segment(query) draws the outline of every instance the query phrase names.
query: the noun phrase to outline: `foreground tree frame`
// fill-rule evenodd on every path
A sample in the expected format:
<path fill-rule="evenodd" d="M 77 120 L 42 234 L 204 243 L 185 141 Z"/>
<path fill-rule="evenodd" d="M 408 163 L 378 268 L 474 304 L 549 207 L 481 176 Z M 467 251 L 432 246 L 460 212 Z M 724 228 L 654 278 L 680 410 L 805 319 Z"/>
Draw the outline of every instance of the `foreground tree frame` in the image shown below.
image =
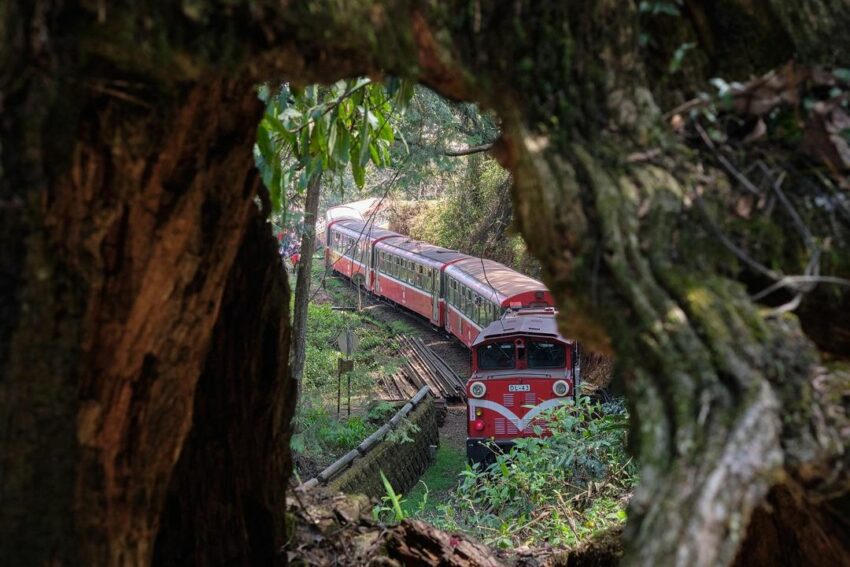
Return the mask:
<path fill-rule="evenodd" d="M 254 131 L 263 109 L 252 88 L 259 81 L 329 82 L 344 77 L 392 73 L 418 80 L 451 98 L 479 102 L 500 114 L 504 133 L 491 151 L 513 175 L 516 222 L 559 300 L 564 333 L 617 356 L 632 406 L 634 447 L 643 469 L 625 535 L 626 564 L 714 564 L 775 559 L 783 547 L 743 546 L 748 526 L 781 540 L 811 532 L 811 558 L 840 558 L 846 551 L 845 526 L 829 512 L 849 487 L 840 395 L 847 376 L 839 359 L 827 370 L 794 318 L 768 316 L 747 295 L 745 272 L 728 270 L 728 249 L 690 260 L 693 250 L 716 249 L 687 204 L 701 199 L 714 214 L 727 214 L 711 189 L 729 184 L 725 173 L 710 171 L 668 131 L 653 93 L 658 62 L 639 48 L 640 16 L 633 4 L 607 0 L 568 3 L 504 2 L 314 2 L 122 7 L 4 3 L 2 166 L 0 297 L 0 529 L 2 562 L 87 564 L 269 561 L 285 539 L 283 481 L 289 473 L 288 439 L 295 394 L 287 370 L 289 348 L 288 291 L 270 231 L 263 228 L 270 208 L 251 165 Z M 719 68 L 697 70 L 696 82 L 715 71 L 738 79 L 776 67 L 792 56 L 818 65 L 850 65 L 847 7 L 840 2 L 773 2 L 726 2 L 722 13 L 688 2 L 682 23 Z M 784 47 L 772 51 L 747 48 L 778 37 Z M 730 33 L 730 21 L 746 23 L 748 35 Z"/>

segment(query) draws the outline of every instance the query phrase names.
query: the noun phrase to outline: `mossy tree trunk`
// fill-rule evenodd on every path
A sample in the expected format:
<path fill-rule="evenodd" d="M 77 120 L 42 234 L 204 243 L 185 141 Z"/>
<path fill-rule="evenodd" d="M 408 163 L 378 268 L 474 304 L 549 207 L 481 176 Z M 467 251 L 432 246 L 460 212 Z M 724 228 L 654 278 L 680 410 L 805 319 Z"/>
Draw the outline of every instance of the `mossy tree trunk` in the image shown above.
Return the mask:
<path fill-rule="evenodd" d="M 816 351 L 791 318 L 767 319 L 725 266 L 730 262 L 688 207 L 698 193 L 715 214 L 726 214 L 712 199 L 725 177 L 702 171 L 693 154 L 677 144 L 662 123 L 638 44 L 639 18 L 634 5 L 613 0 L 573 2 L 324 3 L 313 2 L 129 7 L 4 4 L 2 163 L 0 310 L 0 530 L 3 563 L 148 563 L 159 531 L 156 558 L 164 563 L 190 557 L 198 563 L 268 559 L 283 535 L 281 493 L 287 470 L 288 421 L 293 407 L 286 371 L 288 298 L 270 231 L 261 229 L 267 211 L 252 166 L 252 137 L 262 110 L 251 89 L 256 80 L 328 81 L 355 74 L 393 72 L 419 80 L 454 98 L 478 101 L 498 111 L 504 134 L 493 152 L 514 175 L 514 209 L 518 224 L 560 303 L 563 331 L 601 350 L 614 350 L 631 395 L 634 446 L 643 468 L 626 535 L 627 564 L 729 564 L 734 560 L 755 510 L 767 497 L 778 513 L 757 512 L 751 527 L 784 537 L 802 528 L 823 535 L 812 549 L 823 562 L 844 552 L 839 524 L 809 499 L 847 493 L 838 414 L 824 409 L 841 375 L 820 368 Z M 814 62 L 847 64 L 850 54 L 838 31 L 850 12 L 841 2 L 722 2 L 726 14 L 780 22 L 796 53 Z M 708 45 L 746 48 L 746 43 L 722 25 L 730 20 L 694 9 L 686 21 Z M 782 62 L 762 55 L 734 63 L 732 72 L 745 75 Z M 655 163 L 639 159 L 647 149 L 662 150 Z M 751 559 L 771 561 L 771 548 Z"/>
<path fill-rule="evenodd" d="M 321 176 L 317 176 L 309 185 L 305 196 L 303 230 L 300 248 L 300 259 L 297 268 L 297 277 L 293 311 L 293 334 L 294 338 L 292 362 L 292 374 L 300 395 L 306 358 L 306 339 L 308 319 L 308 307 L 311 294 L 311 281 L 313 257 L 316 247 L 316 227 L 321 187 Z"/>

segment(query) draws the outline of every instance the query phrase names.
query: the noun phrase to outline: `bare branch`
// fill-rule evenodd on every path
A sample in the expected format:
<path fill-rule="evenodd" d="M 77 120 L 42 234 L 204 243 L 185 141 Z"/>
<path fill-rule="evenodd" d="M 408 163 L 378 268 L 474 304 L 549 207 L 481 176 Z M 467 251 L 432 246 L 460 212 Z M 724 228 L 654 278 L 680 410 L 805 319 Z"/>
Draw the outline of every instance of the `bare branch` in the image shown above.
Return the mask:
<path fill-rule="evenodd" d="M 493 146 L 494 142 L 490 142 L 457 150 L 444 150 L 444 155 L 451 157 L 457 157 L 475 154 L 489 151 Z"/>

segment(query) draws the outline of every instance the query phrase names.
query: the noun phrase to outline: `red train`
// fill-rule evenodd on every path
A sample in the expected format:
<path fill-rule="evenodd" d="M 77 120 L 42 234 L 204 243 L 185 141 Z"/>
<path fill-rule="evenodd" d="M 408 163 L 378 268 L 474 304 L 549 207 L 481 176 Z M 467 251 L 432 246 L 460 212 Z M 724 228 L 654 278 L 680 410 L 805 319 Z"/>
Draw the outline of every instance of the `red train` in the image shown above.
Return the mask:
<path fill-rule="evenodd" d="M 325 237 L 327 266 L 362 286 L 366 290 L 415 312 L 453 335 L 472 351 L 473 375 L 466 387 L 469 398 L 468 457 L 478 462 L 491 452 L 482 442 L 489 439 L 502 447 L 510 445 L 513 437 L 533 435 L 534 425 L 542 425 L 534 419 L 539 413 L 574 396 L 577 382 L 575 344 L 558 335 L 551 293 L 543 284 L 494 261 L 475 257 L 422 242 L 373 225 L 361 219 L 339 218 L 328 222 Z M 488 357 L 499 353 L 502 368 L 489 367 Z"/>
<path fill-rule="evenodd" d="M 499 320 L 492 323 L 481 332 L 472 346 L 472 375 L 467 384 L 468 404 L 468 425 L 467 454 L 470 461 L 479 462 L 484 461 L 493 454 L 492 444 L 504 450 L 512 445 L 515 438 L 535 435 L 535 427 L 546 431 L 545 423 L 539 418 L 541 413 L 574 398 L 579 377 L 577 343 L 566 339 L 558 333 L 554 307 L 510 310 Z"/>

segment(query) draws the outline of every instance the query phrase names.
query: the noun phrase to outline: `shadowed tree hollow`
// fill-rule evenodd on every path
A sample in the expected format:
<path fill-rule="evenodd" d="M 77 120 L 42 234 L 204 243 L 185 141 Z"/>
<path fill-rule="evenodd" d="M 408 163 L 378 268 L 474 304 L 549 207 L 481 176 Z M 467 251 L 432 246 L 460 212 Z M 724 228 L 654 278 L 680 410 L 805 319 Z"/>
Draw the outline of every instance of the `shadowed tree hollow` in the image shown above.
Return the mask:
<path fill-rule="evenodd" d="M 836 512 L 847 499 L 847 356 L 850 335 L 847 290 L 812 293 L 800 303 L 799 320 L 757 304 L 750 294 L 773 283 L 719 241 L 713 227 L 740 238 L 762 229 L 783 243 L 787 232 L 779 217 L 750 223 L 732 216 L 728 200 L 739 172 L 715 165 L 674 137 L 661 110 L 678 102 L 670 93 L 704 84 L 714 75 L 740 81 L 795 60 L 804 65 L 850 67 L 850 10 L 844 1 L 686 2 L 674 20 L 650 19 L 632 2 L 605 0 L 570 2 L 304 2 L 138 4 L 8 2 L 3 4 L 0 242 L 0 564 L 264 563 L 272 560 L 285 538 L 284 491 L 290 466 L 288 444 L 295 392 L 288 375 L 289 293 L 268 223 L 268 200 L 253 167 L 252 146 L 263 109 L 253 87 L 260 81 L 329 82 L 344 77 L 393 74 L 419 81 L 450 98 L 477 102 L 499 113 L 504 133 L 491 151 L 512 174 L 515 220 L 559 302 L 563 330 L 592 348 L 615 352 L 631 406 L 633 448 L 641 465 L 641 484 L 632 501 L 624 539 L 626 564 L 713 565 L 847 560 L 847 524 Z M 835 228 L 819 274 L 848 277 L 847 224 Z M 767 260 L 788 275 L 805 274 L 813 256 L 780 249 Z M 695 44 L 686 75 L 666 75 L 680 43 Z M 827 175 L 847 175 L 831 161 Z"/>

